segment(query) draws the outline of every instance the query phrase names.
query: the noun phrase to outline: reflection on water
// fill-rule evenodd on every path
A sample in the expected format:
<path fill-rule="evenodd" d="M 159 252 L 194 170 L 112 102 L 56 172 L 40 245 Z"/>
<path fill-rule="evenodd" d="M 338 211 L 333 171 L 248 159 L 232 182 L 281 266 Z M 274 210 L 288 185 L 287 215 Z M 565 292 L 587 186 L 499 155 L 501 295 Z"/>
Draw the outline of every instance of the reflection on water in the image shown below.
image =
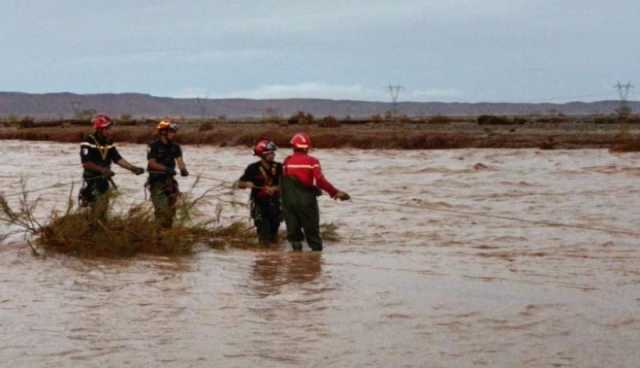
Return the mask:
<path fill-rule="evenodd" d="M 294 253 L 284 249 L 266 251 L 206 250 L 185 258 L 141 257 L 131 260 L 85 260 L 53 255 L 42 259 L 32 257 L 28 246 L 0 244 L 0 362 L 11 367 L 141 367 L 145 366 L 190 367 L 635 367 L 640 359 L 640 283 L 638 239 L 624 235 L 513 222 L 487 216 L 459 217 L 438 210 L 461 210 L 532 220 L 577 223 L 601 228 L 640 229 L 640 204 L 637 181 L 640 154 L 612 155 L 602 150 L 558 151 L 518 150 L 390 151 L 322 150 L 315 153 L 323 162 L 328 176 L 355 197 L 352 202 L 338 204 L 321 196 L 322 221 L 334 222 L 345 241 L 327 242 L 324 253 Z M 7 193 L 19 189 L 16 171 L 30 179 L 29 187 L 42 187 L 80 177 L 76 145 L 42 143 L 2 142 L 0 152 L 0 188 Z M 223 178 L 236 178 L 252 159 L 244 150 L 186 146 L 184 150 L 195 178 L 178 178 L 187 189 L 199 173 L 209 172 L 212 164 Z M 116 180 L 127 201 L 143 201 L 143 179 L 118 170 Z M 40 193 L 44 208 L 65 203 L 68 187 Z M 135 163 L 145 158 L 144 145 L 122 145 L 123 155 Z M 245 208 L 225 206 L 221 221 L 247 220 Z M 246 201 L 246 191 L 232 194 L 235 201 Z M 198 191 L 219 183 L 203 179 Z M 429 205 L 430 211 L 400 204 Z M 207 211 L 215 214 L 215 202 Z"/>
<path fill-rule="evenodd" d="M 262 296 L 266 296 L 280 293 L 283 286 L 293 283 L 305 283 L 314 281 L 321 275 L 322 269 L 322 254 L 318 252 L 279 252 L 268 252 L 260 253 L 256 256 L 252 271 L 252 286 L 257 293 Z"/>

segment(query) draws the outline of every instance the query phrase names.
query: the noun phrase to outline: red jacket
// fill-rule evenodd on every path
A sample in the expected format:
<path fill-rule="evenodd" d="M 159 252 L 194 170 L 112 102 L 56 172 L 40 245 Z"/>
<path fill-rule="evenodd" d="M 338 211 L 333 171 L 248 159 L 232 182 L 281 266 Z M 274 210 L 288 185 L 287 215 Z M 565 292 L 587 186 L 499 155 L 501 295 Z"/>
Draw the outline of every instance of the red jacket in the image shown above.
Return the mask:
<path fill-rule="evenodd" d="M 338 191 L 324 176 L 321 170 L 320 163 L 317 159 L 303 152 L 295 152 L 286 158 L 283 163 L 283 175 L 295 177 L 303 184 L 310 187 L 317 187 L 327 192 L 333 199 Z"/>

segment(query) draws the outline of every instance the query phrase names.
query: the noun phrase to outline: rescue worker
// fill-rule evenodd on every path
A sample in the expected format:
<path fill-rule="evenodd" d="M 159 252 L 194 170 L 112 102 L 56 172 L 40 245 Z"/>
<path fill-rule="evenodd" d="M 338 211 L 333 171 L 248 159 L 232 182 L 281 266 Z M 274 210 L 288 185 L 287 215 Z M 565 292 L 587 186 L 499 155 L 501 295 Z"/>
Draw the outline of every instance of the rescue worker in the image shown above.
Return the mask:
<path fill-rule="evenodd" d="M 327 192 L 331 197 L 342 201 L 351 199 L 348 194 L 335 188 L 323 175 L 319 161 L 308 154 L 311 144 L 309 136 L 305 133 L 296 133 L 290 141 L 294 152 L 283 161 L 283 175 L 281 181 L 281 191 L 284 216 L 287 228 L 287 239 L 291 244 L 294 251 L 302 251 L 302 243 L 305 238 L 310 248 L 314 251 L 322 251 L 323 245 L 319 230 L 319 212 L 317 196 L 321 195 L 321 190 Z"/>
<path fill-rule="evenodd" d="M 250 188 L 251 217 L 253 218 L 259 241 L 262 245 L 268 245 L 272 243 L 276 243 L 278 239 L 278 232 L 282 218 L 280 203 L 280 193 L 279 186 L 282 173 L 282 164 L 275 161 L 277 146 L 271 141 L 267 139 L 260 139 L 254 147 L 254 155 L 259 157 L 260 160 L 249 165 L 238 181 L 238 188 Z"/>
<path fill-rule="evenodd" d="M 180 172 L 181 176 L 186 177 L 189 173 L 183 160 L 181 147 L 174 141 L 178 129 L 177 124 L 162 120 L 157 126 L 157 139 L 149 144 L 147 156 L 149 177 L 147 182 L 151 195 L 156 222 L 160 226 L 166 228 L 172 227 L 176 212 L 176 205 L 179 194 L 179 189 L 177 181 L 175 180 L 176 170 L 176 162 Z"/>
<path fill-rule="evenodd" d="M 111 185 L 116 186 L 112 178 L 115 174 L 111 169 L 111 163 L 115 163 L 137 175 L 144 173 L 144 169 L 133 165 L 126 161 L 119 153 L 111 139 L 113 134 L 112 131 L 113 121 L 109 116 L 102 114 L 98 114 L 92 120 L 93 127 L 95 130 L 93 134 L 89 134 L 80 146 L 80 153 L 83 170 L 83 183 L 79 195 L 80 207 L 90 207 L 94 216 L 100 219 L 105 219 L 109 203 L 109 199 L 107 194 Z"/>

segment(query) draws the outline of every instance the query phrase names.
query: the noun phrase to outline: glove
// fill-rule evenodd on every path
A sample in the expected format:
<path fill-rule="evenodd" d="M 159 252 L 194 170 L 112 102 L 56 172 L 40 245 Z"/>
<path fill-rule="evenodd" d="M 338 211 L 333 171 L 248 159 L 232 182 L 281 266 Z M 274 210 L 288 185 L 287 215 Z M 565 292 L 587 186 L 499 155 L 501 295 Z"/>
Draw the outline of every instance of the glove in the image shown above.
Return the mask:
<path fill-rule="evenodd" d="M 145 170 L 143 168 L 139 167 L 134 167 L 131 171 L 136 175 L 140 175 L 144 173 Z"/>
<path fill-rule="evenodd" d="M 107 178 L 110 178 L 114 176 L 115 174 L 114 172 L 109 169 L 105 168 L 102 172 L 102 175 Z"/>
<path fill-rule="evenodd" d="M 180 169 L 180 172 L 181 176 L 185 177 L 189 176 L 189 173 L 187 169 L 185 167 L 184 169 Z"/>
<path fill-rule="evenodd" d="M 171 168 L 166 168 L 165 170 L 166 174 L 170 175 L 171 176 L 175 176 L 176 174 L 176 173 L 175 169 Z"/>
<path fill-rule="evenodd" d="M 339 191 L 336 195 L 335 198 L 340 200 L 343 201 L 351 199 L 348 193 Z"/>

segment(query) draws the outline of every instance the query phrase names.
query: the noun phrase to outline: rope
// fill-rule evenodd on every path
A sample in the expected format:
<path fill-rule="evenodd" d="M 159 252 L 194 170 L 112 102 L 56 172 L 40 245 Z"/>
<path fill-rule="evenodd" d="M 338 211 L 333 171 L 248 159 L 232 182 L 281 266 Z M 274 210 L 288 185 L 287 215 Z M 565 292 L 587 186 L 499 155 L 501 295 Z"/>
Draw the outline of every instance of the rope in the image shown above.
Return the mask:
<path fill-rule="evenodd" d="M 231 185 L 235 184 L 235 181 L 230 181 L 214 177 L 208 176 L 206 176 L 201 174 L 196 176 L 206 180 L 209 180 L 221 183 L 222 184 L 227 184 Z"/>
<path fill-rule="evenodd" d="M 23 191 L 22 191 L 6 194 L 3 196 L 6 198 L 18 196 L 25 194 L 40 192 L 47 190 L 56 188 L 75 184 L 79 184 L 79 182 L 77 181 L 70 181 L 72 182 L 61 183 L 57 183 L 49 186 Z"/>
<path fill-rule="evenodd" d="M 81 184 L 81 181 L 74 180 L 74 181 L 59 183 L 43 187 L 28 190 L 24 191 L 15 192 L 4 194 L 4 197 L 7 198 L 16 196 L 20 196 L 24 194 L 35 193 L 66 186 L 70 185 Z M 223 184 L 229 184 L 233 186 L 234 182 L 208 176 L 200 175 L 195 175 L 204 179 L 219 182 Z M 93 180 L 91 179 L 82 179 L 85 180 Z"/>
<path fill-rule="evenodd" d="M 361 201 L 372 203 L 391 205 L 401 207 L 407 207 L 417 209 L 426 209 L 437 212 L 449 213 L 462 216 L 477 217 L 483 217 L 518 222 L 541 226 L 571 228 L 594 231 L 603 232 L 611 234 L 619 234 L 640 237 L 640 232 L 636 232 L 629 230 L 613 229 L 577 224 L 571 224 L 555 222 L 545 221 L 529 220 L 515 217 L 498 215 L 493 215 L 485 213 L 480 213 L 469 211 L 464 211 L 448 209 L 444 209 L 431 206 L 392 202 L 388 201 L 369 199 L 361 197 L 354 198 Z"/>

